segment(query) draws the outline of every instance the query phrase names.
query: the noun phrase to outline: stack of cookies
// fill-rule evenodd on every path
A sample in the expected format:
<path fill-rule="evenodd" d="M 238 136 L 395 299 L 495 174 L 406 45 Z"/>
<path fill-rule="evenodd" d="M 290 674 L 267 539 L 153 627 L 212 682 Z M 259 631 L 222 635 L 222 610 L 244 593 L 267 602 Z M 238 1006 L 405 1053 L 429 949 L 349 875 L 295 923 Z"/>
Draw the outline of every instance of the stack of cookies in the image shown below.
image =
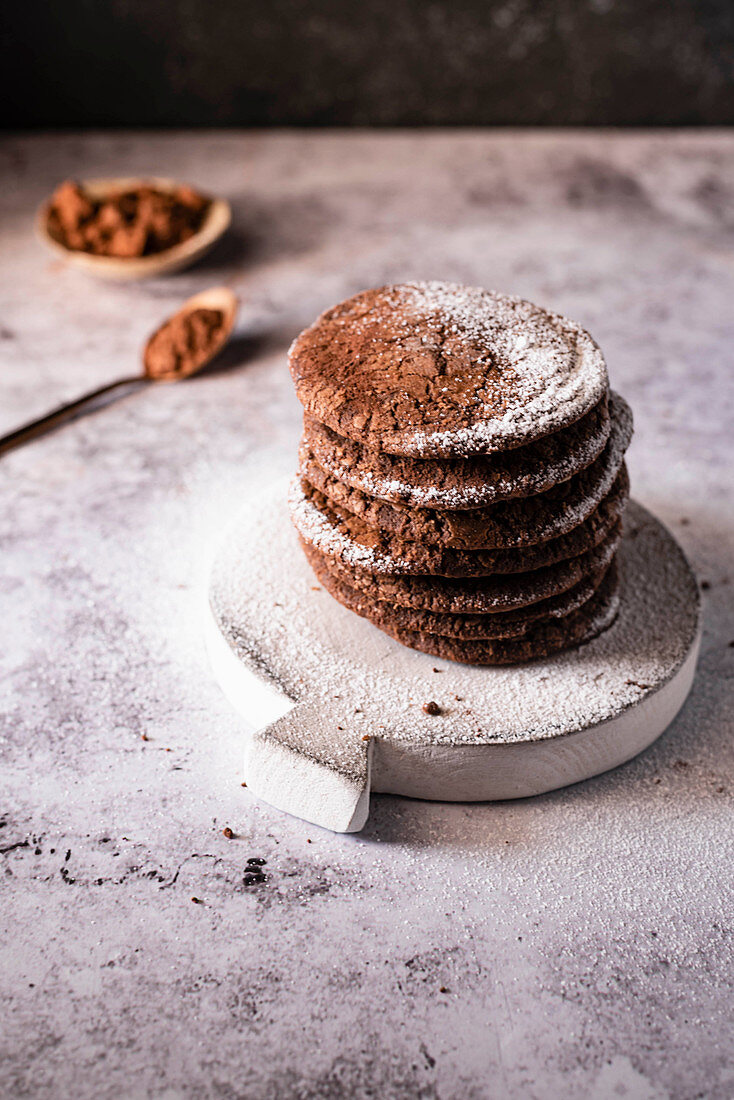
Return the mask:
<path fill-rule="evenodd" d="M 588 641 L 610 625 L 618 609 L 616 555 L 629 484 L 623 457 L 632 436 L 632 414 L 622 398 L 609 390 L 605 360 L 591 336 L 577 324 L 520 299 L 454 284 L 413 283 L 368 290 L 330 309 L 296 339 L 288 356 L 297 394 L 305 409 L 298 475 L 291 492 L 291 515 L 316 578 L 337 600 L 407 646 L 441 657 L 471 664 L 507 664 L 533 659 Z"/>

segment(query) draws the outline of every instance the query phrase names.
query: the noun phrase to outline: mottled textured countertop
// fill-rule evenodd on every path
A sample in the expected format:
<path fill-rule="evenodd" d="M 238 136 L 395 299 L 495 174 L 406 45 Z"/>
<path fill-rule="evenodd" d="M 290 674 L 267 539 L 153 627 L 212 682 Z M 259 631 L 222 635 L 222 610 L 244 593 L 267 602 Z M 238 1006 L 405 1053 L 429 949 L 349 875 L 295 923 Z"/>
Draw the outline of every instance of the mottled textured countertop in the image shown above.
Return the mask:
<path fill-rule="evenodd" d="M 728 1098 L 734 1090 L 731 1033 L 733 815 L 734 515 L 731 436 L 734 422 L 734 135 L 730 134 L 433 133 L 117 135 L 10 138 L 1 143 L 0 431 L 135 368 L 145 335 L 189 294 L 224 281 L 243 298 L 237 335 L 215 371 L 187 384 L 139 393 L 0 460 L 2 563 L 2 852 L 0 1093 L 13 1098 L 411 1098 Z M 493 805 L 443 805 L 376 796 L 363 834 L 334 836 L 256 803 L 240 783 L 243 728 L 210 676 L 198 626 L 207 564 L 216 535 L 254 485 L 294 464 L 300 416 L 284 360 L 289 340 L 324 307 L 367 285 L 415 277 L 458 280 L 518 292 L 588 325 L 606 352 L 613 384 L 630 400 L 637 420 L 630 465 L 634 494 L 671 526 L 705 582 L 704 639 L 697 681 L 682 714 L 652 750 L 613 773 L 538 799 Z M 140 173 L 179 176 L 229 197 L 236 228 L 211 256 L 187 273 L 146 284 L 94 283 L 45 252 L 32 236 L 34 208 L 62 177 Z M 266 882 L 245 886 L 243 872 L 249 857 L 266 859 Z"/>

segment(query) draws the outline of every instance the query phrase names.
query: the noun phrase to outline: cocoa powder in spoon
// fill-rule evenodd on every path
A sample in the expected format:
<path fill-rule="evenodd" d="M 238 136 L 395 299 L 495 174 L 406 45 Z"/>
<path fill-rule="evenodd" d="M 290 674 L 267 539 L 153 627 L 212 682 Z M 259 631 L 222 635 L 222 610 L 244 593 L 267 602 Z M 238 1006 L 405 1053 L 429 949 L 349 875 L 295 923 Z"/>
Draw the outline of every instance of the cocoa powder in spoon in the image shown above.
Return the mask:
<path fill-rule="evenodd" d="M 145 376 L 156 381 L 175 380 L 192 374 L 211 357 L 222 338 L 225 319 L 222 311 L 208 308 L 196 308 L 175 315 L 151 336 L 144 351 Z"/>

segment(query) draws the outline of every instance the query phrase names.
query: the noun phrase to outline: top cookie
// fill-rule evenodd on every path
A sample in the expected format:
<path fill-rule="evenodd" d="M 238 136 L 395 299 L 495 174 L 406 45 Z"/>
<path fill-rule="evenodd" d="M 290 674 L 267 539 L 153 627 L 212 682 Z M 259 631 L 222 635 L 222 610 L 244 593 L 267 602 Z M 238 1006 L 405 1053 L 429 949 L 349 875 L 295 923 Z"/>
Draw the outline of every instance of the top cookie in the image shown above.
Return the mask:
<path fill-rule="evenodd" d="M 295 340 L 288 355 L 298 397 L 308 413 L 342 435 L 389 454 L 416 457 L 468 457 L 519 447 L 573 424 L 604 397 L 608 383 L 603 354 L 589 334 L 576 323 L 518 298 L 455 284 L 434 282 L 401 284 L 365 291 L 325 312 Z"/>

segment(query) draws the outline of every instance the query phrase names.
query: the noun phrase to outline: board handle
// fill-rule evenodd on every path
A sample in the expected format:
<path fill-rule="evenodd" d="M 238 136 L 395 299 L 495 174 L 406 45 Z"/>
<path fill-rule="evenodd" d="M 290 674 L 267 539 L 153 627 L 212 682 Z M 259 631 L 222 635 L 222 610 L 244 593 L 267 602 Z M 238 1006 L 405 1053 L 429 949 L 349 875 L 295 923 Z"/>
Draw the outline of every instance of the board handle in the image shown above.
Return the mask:
<path fill-rule="evenodd" d="M 373 743 L 371 739 L 363 741 L 361 729 L 349 737 L 349 718 L 308 704 L 295 706 L 290 712 L 250 737 L 245 753 L 245 777 L 248 788 L 257 796 L 276 808 L 333 832 L 345 833 L 358 832 L 364 827 L 369 813 L 370 785 Z M 345 733 L 338 757 L 334 758 L 334 726 L 340 726 Z"/>

